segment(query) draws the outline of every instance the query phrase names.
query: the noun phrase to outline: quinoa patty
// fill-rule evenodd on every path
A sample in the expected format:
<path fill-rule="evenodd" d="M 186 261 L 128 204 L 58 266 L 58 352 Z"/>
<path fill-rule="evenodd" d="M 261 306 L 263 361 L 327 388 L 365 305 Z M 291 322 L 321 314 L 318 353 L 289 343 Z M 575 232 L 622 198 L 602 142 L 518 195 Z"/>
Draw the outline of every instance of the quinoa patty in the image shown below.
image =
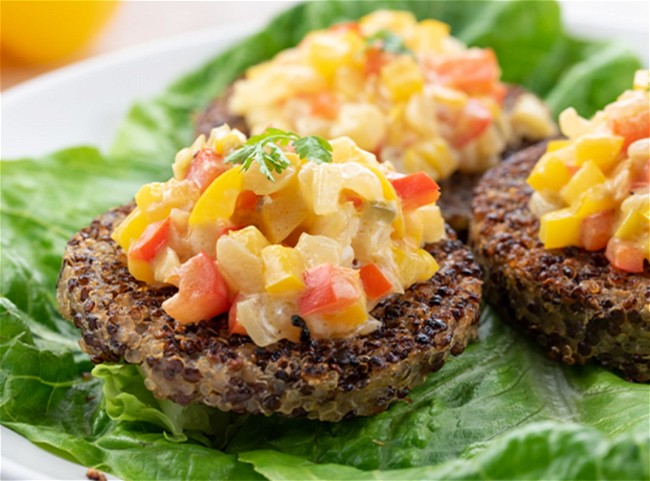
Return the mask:
<path fill-rule="evenodd" d="M 336 421 L 346 417 L 373 415 L 386 409 L 393 400 L 405 397 L 409 389 L 422 382 L 427 374 L 442 367 L 449 353 L 458 356 L 477 335 L 479 307 L 481 295 L 481 273 L 469 250 L 456 239 L 444 240 L 428 247 L 439 263 L 441 268 L 430 281 L 412 286 L 404 295 L 394 295 L 375 307 L 371 314 L 384 322 L 383 327 L 366 336 L 332 340 L 310 340 L 297 344 L 284 340 L 266 347 L 258 347 L 246 336 L 228 335 L 225 315 L 194 325 L 180 325 L 161 309 L 162 302 L 176 291 L 174 287 L 152 288 L 135 280 L 128 272 L 124 251 L 110 238 L 113 228 L 134 208 L 130 204 L 105 213 L 73 237 L 66 248 L 57 293 L 61 313 L 82 331 L 81 345 L 95 363 L 123 361 L 140 365 L 147 387 L 159 397 L 170 399 L 180 404 L 200 402 L 228 411 L 307 417 L 327 421 Z"/>
<path fill-rule="evenodd" d="M 486 274 L 485 296 L 507 322 L 524 331 L 546 350 L 551 358 L 570 364 L 583 364 L 593 359 L 607 367 L 621 372 L 627 380 L 650 382 L 650 269 L 646 263 L 644 273 L 630 274 L 612 267 L 602 252 L 591 252 L 575 247 L 547 250 L 538 239 L 539 221 L 527 207 L 532 190 L 526 183 L 527 176 L 546 149 L 545 142 L 521 151 L 487 173 L 476 190 L 473 205 L 473 222 L 470 229 L 470 242 Z"/>

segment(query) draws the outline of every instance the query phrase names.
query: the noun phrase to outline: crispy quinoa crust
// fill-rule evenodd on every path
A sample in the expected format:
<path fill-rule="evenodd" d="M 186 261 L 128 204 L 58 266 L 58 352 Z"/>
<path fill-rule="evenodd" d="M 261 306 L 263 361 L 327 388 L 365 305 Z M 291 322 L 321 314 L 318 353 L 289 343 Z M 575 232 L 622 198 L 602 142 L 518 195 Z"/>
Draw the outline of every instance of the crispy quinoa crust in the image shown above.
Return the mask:
<path fill-rule="evenodd" d="M 71 239 L 65 252 L 57 293 L 61 313 L 82 331 L 81 345 L 95 363 L 123 361 L 140 365 L 148 388 L 158 396 L 183 404 L 200 402 L 226 410 L 267 415 L 273 413 L 332 421 L 347 417 L 373 415 L 386 409 L 391 402 L 406 396 L 409 389 L 422 382 L 426 375 L 441 368 L 449 353 L 458 356 L 477 335 L 481 285 L 481 273 L 469 250 L 457 240 L 444 240 L 428 247 L 440 264 L 440 270 L 430 281 L 412 287 L 405 294 L 393 296 L 376 307 L 371 313 L 385 325 L 370 335 L 338 340 L 312 340 L 299 344 L 283 341 L 263 348 L 255 345 L 247 336 L 228 335 L 225 317 L 184 326 L 167 316 L 161 308 L 162 302 L 176 291 L 173 287 L 153 289 L 133 279 L 125 265 L 125 254 L 110 237 L 113 227 L 127 215 L 133 206 L 124 206 L 105 213 Z"/>
<path fill-rule="evenodd" d="M 650 269 L 647 262 L 643 273 L 631 274 L 612 268 L 602 252 L 590 252 L 574 247 L 546 250 L 538 239 L 539 220 L 528 210 L 528 201 L 532 191 L 525 181 L 533 166 L 545 150 L 545 143 L 541 143 L 520 152 L 487 173 L 476 190 L 473 205 L 473 223 L 470 229 L 470 242 L 486 275 L 485 296 L 507 322 L 524 331 L 546 350 L 551 358 L 570 364 L 583 364 L 593 359 L 607 367 L 621 372 L 627 380 L 650 382 Z"/>

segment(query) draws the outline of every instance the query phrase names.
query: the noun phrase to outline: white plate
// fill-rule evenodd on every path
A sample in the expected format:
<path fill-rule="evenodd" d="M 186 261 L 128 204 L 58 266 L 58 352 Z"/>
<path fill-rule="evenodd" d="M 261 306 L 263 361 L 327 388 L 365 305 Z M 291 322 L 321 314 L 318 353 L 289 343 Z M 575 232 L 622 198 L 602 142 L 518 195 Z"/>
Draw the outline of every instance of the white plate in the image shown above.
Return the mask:
<path fill-rule="evenodd" d="M 259 16 L 254 23 L 196 32 L 97 58 L 71 66 L 17 86 L 2 94 L 2 121 L 0 154 L 3 159 L 40 155 L 72 145 L 89 144 L 105 149 L 109 146 L 119 123 L 135 100 L 156 95 L 182 74 L 196 68 L 220 51 L 259 28 L 269 16 L 268 7 L 263 20 Z M 572 32 L 592 38 L 619 38 L 628 41 L 648 66 L 648 26 L 650 22 L 650 10 L 647 2 L 632 1 L 564 2 L 565 18 Z M 85 479 L 86 468 L 63 460 L 44 451 L 8 429 L 0 427 L 1 464 L 0 469 L 0 480 Z"/>

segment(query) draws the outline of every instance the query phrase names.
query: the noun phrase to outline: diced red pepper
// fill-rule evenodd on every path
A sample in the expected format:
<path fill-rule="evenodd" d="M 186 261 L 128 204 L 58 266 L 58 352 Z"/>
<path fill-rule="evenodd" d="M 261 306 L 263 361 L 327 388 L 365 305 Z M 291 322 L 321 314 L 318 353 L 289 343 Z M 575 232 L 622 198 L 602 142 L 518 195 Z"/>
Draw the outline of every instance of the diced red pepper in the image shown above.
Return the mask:
<path fill-rule="evenodd" d="M 371 45 L 366 49 L 365 76 L 379 75 L 381 69 L 387 60 L 387 55 L 383 51 L 382 47 L 375 45 Z"/>
<path fill-rule="evenodd" d="M 311 115 L 333 120 L 337 118 L 339 109 L 338 101 L 335 95 L 330 92 L 324 91 L 310 96 Z"/>
<path fill-rule="evenodd" d="M 229 290 L 220 272 L 214 259 L 205 253 L 201 252 L 184 263 L 176 270 L 179 277 L 179 290 L 174 296 L 164 302 L 162 306 L 166 313 L 179 322 L 184 324 L 197 322 L 210 319 L 217 315 L 229 310 L 231 304 L 229 298 Z"/>
<path fill-rule="evenodd" d="M 492 95 L 495 86 L 499 81 L 501 73 L 495 53 L 492 49 L 483 49 L 473 48 L 462 52 L 456 52 L 452 55 L 444 58 L 434 57 L 425 62 L 427 68 L 434 72 L 438 81 L 451 87 L 471 94 L 482 95 Z"/>
<path fill-rule="evenodd" d="M 304 278 L 305 288 L 298 300 L 298 309 L 301 316 L 306 316 L 314 314 L 331 314 L 342 310 L 351 306 L 358 301 L 361 295 L 359 283 L 355 280 L 357 273 L 352 269 L 327 264 L 323 264 L 304 272 Z"/>
<path fill-rule="evenodd" d="M 229 334 L 247 335 L 246 329 L 238 322 L 237 317 L 237 307 L 240 296 L 238 295 L 234 300 L 231 307 L 229 311 L 228 320 L 228 324 Z"/>
<path fill-rule="evenodd" d="M 414 209 L 434 202 L 439 198 L 440 194 L 438 185 L 430 176 L 423 172 L 415 173 L 399 177 L 393 177 L 389 179 L 401 201 L 402 205 L 405 210 Z"/>
<path fill-rule="evenodd" d="M 238 211 L 244 210 L 247 211 L 252 211 L 256 209 L 258 202 L 259 198 L 253 191 L 249 190 L 243 190 L 239 195 L 237 199 L 236 204 L 235 210 Z"/>
<path fill-rule="evenodd" d="M 630 144 L 640 139 L 650 137 L 650 111 L 646 110 L 642 110 L 631 116 L 627 117 L 610 119 L 610 125 L 614 134 L 624 138 L 624 143 L 622 149 L 625 153 Z"/>
<path fill-rule="evenodd" d="M 492 113 L 479 101 L 475 99 L 470 99 L 464 109 L 455 120 L 452 136 L 450 140 L 453 146 L 457 148 L 461 148 L 478 137 L 489 127 L 493 120 Z"/>
<path fill-rule="evenodd" d="M 192 161 L 188 172 L 186 178 L 193 181 L 199 188 L 203 192 L 217 177 L 231 167 L 223 162 L 224 157 L 216 153 L 211 149 L 202 149 L 197 153 Z"/>
<path fill-rule="evenodd" d="M 581 221 L 580 234 L 580 243 L 587 251 L 596 251 L 604 249 L 607 245 L 612 233 L 614 218 L 614 213 L 611 211 L 602 211 L 586 217 Z"/>
<path fill-rule="evenodd" d="M 616 238 L 611 238 L 607 244 L 606 257 L 614 267 L 627 272 L 636 273 L 640 273 L 644 271 L 644 255 L 642 249 L 633 242 Z"/>
<path fill-rule="evenodd" d="M 150 224 L 143 233 L 131 246 L 128 253 L 129 257 L 138 260 L 149 262 L 155 258 L 158 253 L 168 241 L 170 225 L 171 221 L 169 216 L 166 219 Z"/>
<path fill-rule="evenodd" d="M 372 262 L 365 265 L 360 268 L 360 275 L 367 297 L 372 300 L 378 299 L 390 293 L 393 289 L 393 285 L 375 263 Z"/>

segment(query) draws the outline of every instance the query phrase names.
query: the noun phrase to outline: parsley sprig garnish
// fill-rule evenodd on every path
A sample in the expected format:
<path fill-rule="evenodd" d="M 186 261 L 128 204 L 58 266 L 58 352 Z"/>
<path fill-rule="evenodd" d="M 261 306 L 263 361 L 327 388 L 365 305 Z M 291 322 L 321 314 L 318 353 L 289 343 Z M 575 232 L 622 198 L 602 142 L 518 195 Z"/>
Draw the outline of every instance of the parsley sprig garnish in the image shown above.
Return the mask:
<path fill-rule="evenodd" d="M 384 52 L 389 53 L 407 55 L 413 55 L 413 53 L 405 44 L 402 38 L 389 30 L 383 29 L 366 38 L 367 44 L 373 46 L 379 46 Z"/>
<path fill-rule="evenodd" d="M 318 136 L 311 136 L 301 137 L 295 133 L 274 128 L 269 128 L 261 134 L 253 136 L 239 148 L 231 153 L 225 158 L 225 162 L 242 165 L 241 169 L 245 171 L 249 169 L 253 162 L 258 163 L 260 170 L 270 181 L 274 182 L 273 172 L 280 174 L 291 164 L 282 147 L 291 144 L 301 158 L 319 163 L 329 163 L 332 159 L 332 148 L 329 142 Z"/>

